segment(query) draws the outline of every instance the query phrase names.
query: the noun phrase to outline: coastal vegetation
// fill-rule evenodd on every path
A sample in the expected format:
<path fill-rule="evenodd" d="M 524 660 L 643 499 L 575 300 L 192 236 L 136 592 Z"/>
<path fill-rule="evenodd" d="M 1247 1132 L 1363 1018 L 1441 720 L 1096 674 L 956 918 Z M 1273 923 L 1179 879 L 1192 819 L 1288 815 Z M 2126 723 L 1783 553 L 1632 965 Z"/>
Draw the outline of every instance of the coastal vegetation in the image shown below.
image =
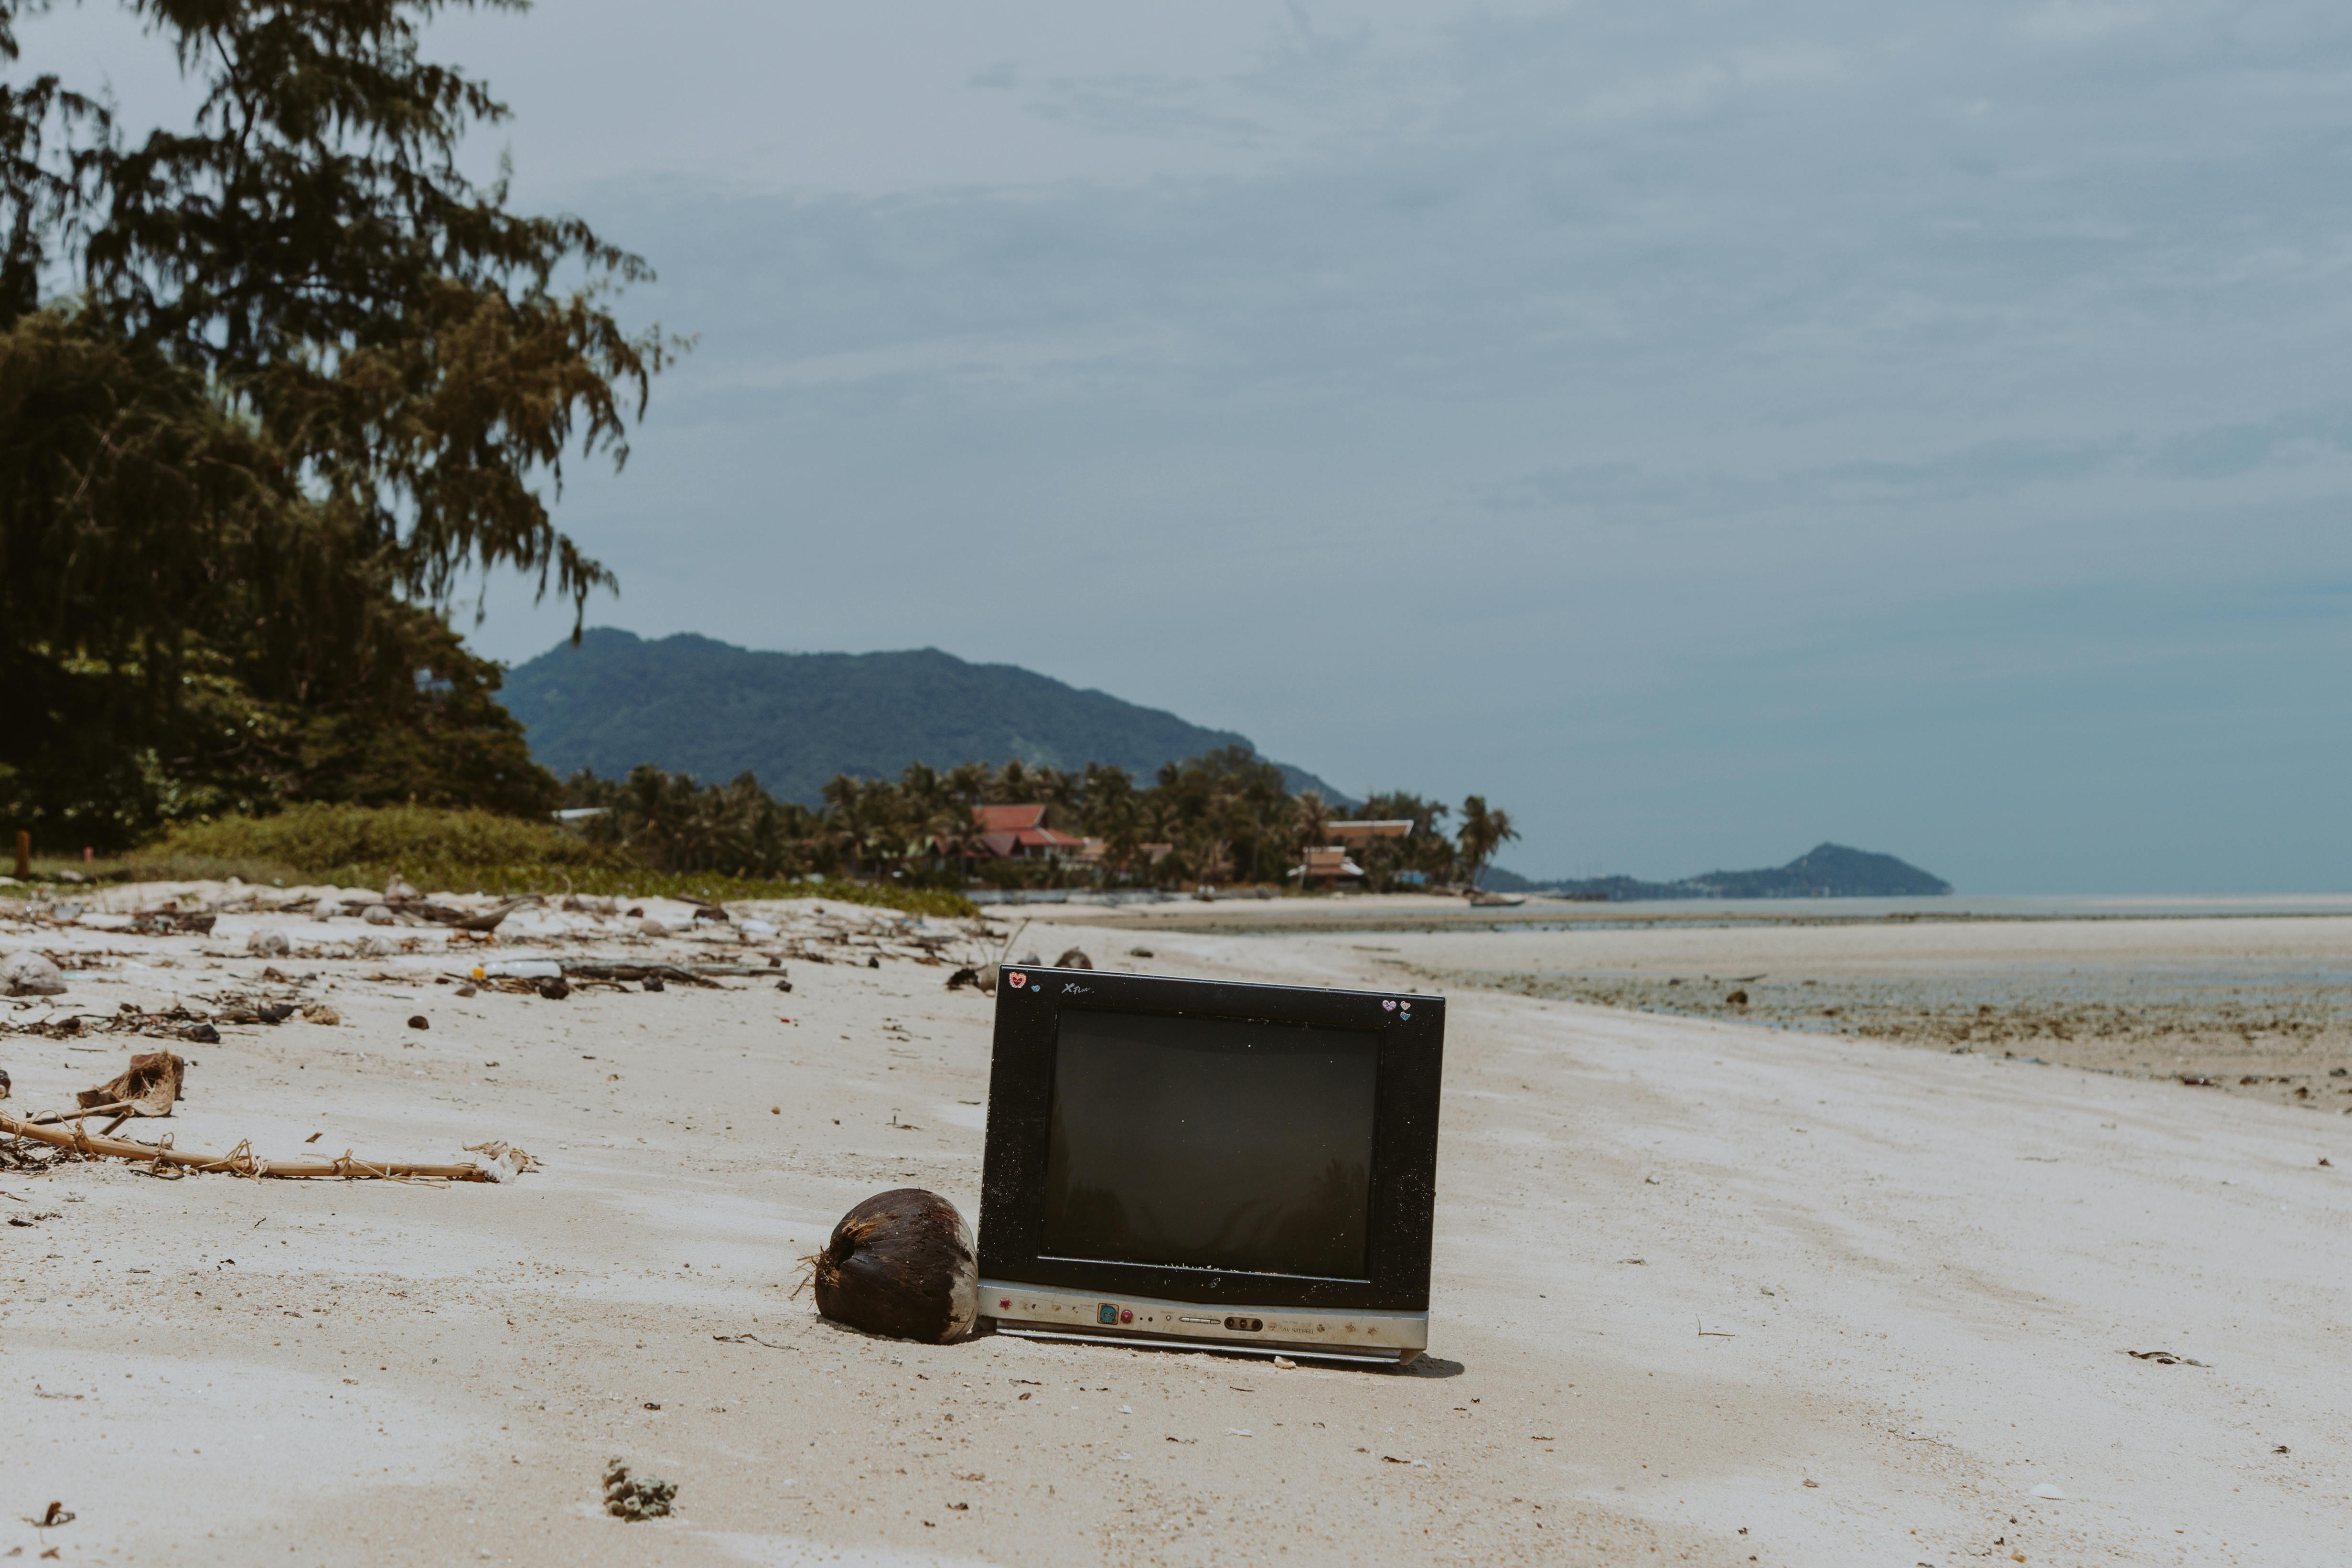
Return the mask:
<path fill-rule="evenodd" d="M 1289 886 L 1305 849 L 1327 844 L 1334 812 L 1315 790 L 1290 792 L 1277 765 L 1236 744 L 1161 766 L 1147 783 L 1109 763 L 1074 769 L 967 763 L 945 770 L 914 763 L 893 780 L 836 774 L 815 809 L 772 797 L 749 773 L 722 785 L 642 764 L 616 781 L 582 771 L 566 783 L 566 806 L 599 814 L 583 820 L 584 838 L 667 870 L 724 869 L 752 876 L 827 875 L 907 886 L 1192 888 L 1200 884 Z M 1364 886 L 1376 890 L 1454 884 L 1465 877 L 1468 852 L 1443 828 L 1451 808 L 1405 791 L 1377 792 L 1352 816 L 1409 822 L 1402 837 L 1375 839 L 1356 854 Z M 1042 805 L 1044 826 L 1085 846 L 1071 852 L 1010 857 L 992 852 L 974 827 L 975 806 Z"/>
<path fill-rule="evenodd" d="M 0 812 L 44 842 L 120 849 L 184 819 L 268 812 L 289 801 L 440 805 L 543 814 L 561 794 L 496 698 L 501 671 L 467 648 L 448 613 L 459 584 L 513 570 L 578 607 L 612 577 L 551 520 L 567 458 L 622 461 L 651 381 L 681 344 L 614 318 L 612 293 L 651 272 L 576 220 L 511 212 L 504 183 L 477 184 L 457 167 L 460 144 L 506 115 L 486 84 L 418 56 L 424 22 L 459 0 L 121 0 L 193 89 L 187 122 L 133 135 L 92 83 L 20 68 L 19 24 L 41 0 L 0 0 L 0 684 L 10 699 L 0 737 Z"/>
<path fill-rule="evenodd" d="M 1328 842 L 1335 815 L 1316 792 L 1288 793 L 1276 767 L 1240 746 L 1165 765 L 1149 784 L 1104 763 L 1076 771 L 971 763 L 942 771 L 914 763 L 895 781 L 837 775 L 817 810 L 774 799 L 750 774 L 716 785 L 642 764 L 620 781 L 581 773 L 566 784 L 564 821 L 468 808 L 299 802 L 268 814 L 236 814 L 175 824 L 131 851 L 76 865 L 47 860 L 35 870 L 39 879 L 243 880 L 381 888 L 396 877 L 424 888 L 496 893 L 544 892 L 702 899 L 815 897 L 942 914 L 970 912 L 967 889 L 1291 887 L 1305 850 Z M 1466 881 L 1502 816 L 1472 796 L 1464 819 L 1486 827 L 1449 838 L 1446 805 L 1402 791 L 1377 793 L 1364 807 L 1407 828 L 1359 848 L 1361 886 L 1377 891 Z M 975 806 L 1035 805 L 1056 847 L 1035 856 L 995 854 L 975 819 Z"/>

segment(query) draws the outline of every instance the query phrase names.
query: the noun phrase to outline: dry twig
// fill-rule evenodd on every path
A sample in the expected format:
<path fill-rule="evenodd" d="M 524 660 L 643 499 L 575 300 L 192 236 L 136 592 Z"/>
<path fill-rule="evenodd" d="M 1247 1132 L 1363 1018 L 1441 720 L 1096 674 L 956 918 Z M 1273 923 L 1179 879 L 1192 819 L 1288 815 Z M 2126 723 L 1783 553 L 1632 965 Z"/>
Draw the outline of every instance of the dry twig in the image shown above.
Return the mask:
<path fill-rule="evenodd" d="M 159 1174 L 168 1168 L 180 1173 L 211 1171 L 255 1178 L 416 1179 L 492 1183 L 500 1179 L 476 1163 L 362 1162 L 347 1152 L 334 1159 L 266 1160 L 253 1152 L 248 1141 L 242 1141 L 226 1156 L 176 1150 L 169 1133 L 156 1145 L 87 1132 L 83 1128 L 41 1125 L 0 1112 L 0 1133 L 30 1139 L 91 1157 L 114 1158 L 152 1166 Z"/>

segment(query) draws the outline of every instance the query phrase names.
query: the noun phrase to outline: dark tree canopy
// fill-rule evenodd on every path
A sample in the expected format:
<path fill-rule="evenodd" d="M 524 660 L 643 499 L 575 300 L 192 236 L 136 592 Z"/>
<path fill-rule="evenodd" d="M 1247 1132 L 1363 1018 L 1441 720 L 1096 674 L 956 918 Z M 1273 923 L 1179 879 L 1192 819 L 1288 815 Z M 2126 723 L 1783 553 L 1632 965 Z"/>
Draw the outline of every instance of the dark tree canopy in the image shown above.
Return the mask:
<path fill-rule="evenodd" d="M 112 843 L 173 816 L 289 798 L 403 798 L 543 810 L 558 793 L 495 700 L 498 671 L 464 649 L 445 612 L 467 575 L 517 569 L 579 606 L 612 577 L 553 524 L 567 455 L 625 460 L 627 430 L 676 342 L 624 328 L 610 310 L 612 292 L 650 272 L 576 219 L 510 213 L 504 184 L 476 185 L 457 163 L 466 134 L 506 116 L 485 84 L 419 58 L 417 34 L 441 0 L 124 0 L 203 92 L 193 123 L 128 137 L 103 107 L 51 72 L 24 70 L 22 18 L 46 4 L 0 3 L 0 635 L 12 671 L 50 697 L 54 718 L 0 741 L 0 797 L 23 823 Z M 67 732 L 113 759 L 95 772 L 53 749 Z M 203 718 L 208 694 L 242 715 L 226 726 Z"/>

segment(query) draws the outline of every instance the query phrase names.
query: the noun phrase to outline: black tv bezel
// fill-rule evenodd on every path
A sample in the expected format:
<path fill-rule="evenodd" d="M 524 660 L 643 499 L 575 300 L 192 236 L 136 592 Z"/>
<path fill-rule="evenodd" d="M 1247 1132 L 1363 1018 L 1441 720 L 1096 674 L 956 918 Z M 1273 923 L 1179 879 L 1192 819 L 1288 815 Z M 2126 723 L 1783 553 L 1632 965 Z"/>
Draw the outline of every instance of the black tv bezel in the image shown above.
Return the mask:
<path fill-rule="evenodd" d="M 982 1278 L 1124 1297 L 1276 1308 L 1427 1311 L 1444 1016 L 1444 999 L 1408 992 L 1373 993 L 1007 964 L 999 975 L 983 1170 L 978 1268 Z M 1316 1025 L 1374 1032 L 1379 1038 L 1367 1280 L 1062 1258 L 1042 1253 L 1044 1185 L 1060 1017 L 1065 1009 L 1143 1013 Z"/>

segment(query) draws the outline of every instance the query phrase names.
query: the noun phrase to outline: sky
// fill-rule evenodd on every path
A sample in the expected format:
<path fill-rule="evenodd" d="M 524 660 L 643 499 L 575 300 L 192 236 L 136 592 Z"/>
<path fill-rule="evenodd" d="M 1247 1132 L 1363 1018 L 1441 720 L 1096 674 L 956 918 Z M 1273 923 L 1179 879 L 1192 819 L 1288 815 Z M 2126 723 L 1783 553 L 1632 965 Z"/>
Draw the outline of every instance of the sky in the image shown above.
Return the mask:
<path fill-rule="evenodd" d="M 656 391 L 623 474 L 573 466 L 557 518 L 622 579 L 590 622 L 791 650 L 944 647 L 1233 728 L 1345 789 L 1487 795 L 1522 828 L 1502 861 L 1525 874 L 1673 876 L 1783 862 L 1824 838 L 1903 856 L 1974 893 L 2352 889 L 2352 8 L 2322 0 L 1646 0 L 1643 5 L 1215 0 L 1114 8 L 1060 0 L 828 7 L 730 0 L 546 0 L 533 12 L 436 22 L 430 49 L 486 77 L 516 112 L 468 157 L 512 157 L 517 205 L 579 213 L 659 271 L 621 310 L 698 340 Z M 84 9 L 26 25 L 27 64 L 105 75 L 128 108 L 174 101 L 169 62 L 109 12 Z M 569 613 L 495 582 L 474 642 L 518 662 L 568 633 Z"/>

